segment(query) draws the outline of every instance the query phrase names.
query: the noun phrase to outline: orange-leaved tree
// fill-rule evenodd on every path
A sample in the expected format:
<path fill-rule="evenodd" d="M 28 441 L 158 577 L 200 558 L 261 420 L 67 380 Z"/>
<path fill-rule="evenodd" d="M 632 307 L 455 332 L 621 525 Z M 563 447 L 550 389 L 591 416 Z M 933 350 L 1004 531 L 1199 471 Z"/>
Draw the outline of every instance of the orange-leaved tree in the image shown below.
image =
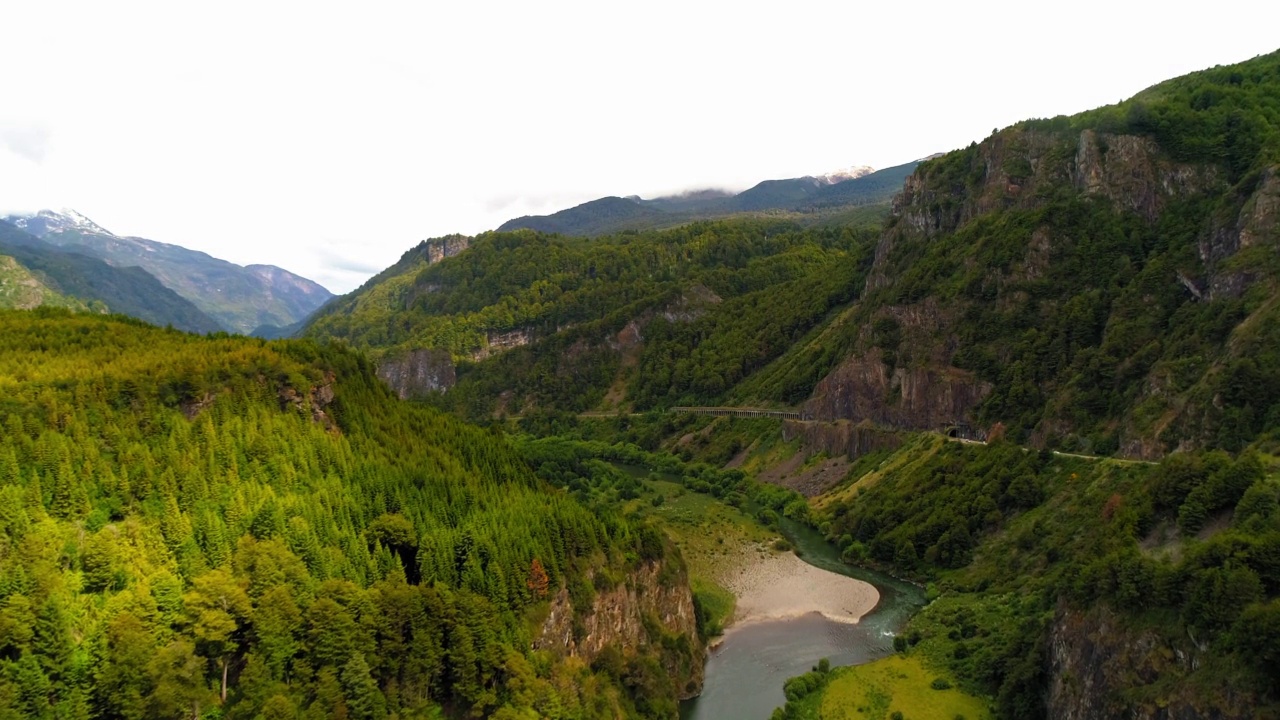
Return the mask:
<path fill-rule="evenodd" d="M 527 585 L 529 589 L 536 599 L 543 599 L 548 593 L 550 580 L 540 560 L 535 557 L 532 562 Z"/>

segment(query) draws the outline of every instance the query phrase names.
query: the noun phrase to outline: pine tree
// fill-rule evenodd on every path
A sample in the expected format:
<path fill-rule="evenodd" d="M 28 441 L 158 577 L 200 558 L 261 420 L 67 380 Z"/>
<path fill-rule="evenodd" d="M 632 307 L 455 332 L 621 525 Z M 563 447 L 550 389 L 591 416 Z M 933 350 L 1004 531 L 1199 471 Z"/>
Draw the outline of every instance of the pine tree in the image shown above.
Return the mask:
<path fill-rule="evenodd" d="M 362 653 L 357 652 L 352 654 L 341 670 L 340 680 L 352 718 L 360 720 L 377 720 L 386 716 L 386 701 L 370 673 L 370 669 Z"/>
<path fill-rule="evenodd" d="M 13 673 L 14 681 L 18 691 L 18 704 L 22 711 L 23 717 L 36 719 L 53 718 L 53 712 L 49 704 L 50 694 L 54 686 L 41 664 L 34 655 L 25 654 L 14 665 Z"/>
<path fill-rule="evenodd" d="M 290 664 L 301 648 L 298 636 L 302 627 L 302 616 L 289 589 L 284 586 L 278 586 L 266 592 L 259 600 L 254 611 L 253 622 L 257 638 L 257 646 L 275 680 L 287 680 Z"/>

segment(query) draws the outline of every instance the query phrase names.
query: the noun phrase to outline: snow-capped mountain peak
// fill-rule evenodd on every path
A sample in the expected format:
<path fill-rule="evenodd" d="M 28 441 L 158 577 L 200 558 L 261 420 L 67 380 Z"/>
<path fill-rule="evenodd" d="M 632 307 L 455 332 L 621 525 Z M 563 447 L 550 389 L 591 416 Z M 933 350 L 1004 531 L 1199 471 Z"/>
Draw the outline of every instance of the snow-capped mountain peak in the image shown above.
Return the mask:
<path fill-rule="evenodd" d="M 9 215 L 5 220 L 37 237 L 43 238 L 47 235 L 72 230 L 81 232 L 113 236 L 111 232 L 100 226 L 84 215 L 70 208 L 65 208 L 58 211 L 42 210 L 32 215 Z"/>
<path fill-rule="evenodd" d="M 815 178 L 828 184 L 833 184 L 862 177 L 875 172 L 873 167 L 865 166 L 853 166 L 829 172 Z"/>

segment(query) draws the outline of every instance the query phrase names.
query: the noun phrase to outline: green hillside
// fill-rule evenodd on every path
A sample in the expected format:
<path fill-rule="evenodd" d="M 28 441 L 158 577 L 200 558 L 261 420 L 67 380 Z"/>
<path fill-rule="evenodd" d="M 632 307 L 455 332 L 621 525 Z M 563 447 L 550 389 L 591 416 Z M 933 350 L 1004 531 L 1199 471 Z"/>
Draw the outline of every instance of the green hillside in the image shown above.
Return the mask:
<path fill-rule="evenodd" d="M 872 233 L 844 228 L 804 229 L 788 222 L 728 221 L 694 224 L 677 229 L 588 240 L 530 233 L 488 233 L 473 240 L 468 251 L 433 264 L 411 257 L 351 295 L 329 304 L 303 333 L 311 337 L 342 340 L 379 358 L 419 348 L 447 349 L 459 362 L 458 383 L 441 401 L 481 418 L 496 410 L 498 395 L 511 391 L 510 409 L 532 406 L 582 410 L 596 407 L 615 384 L 621 393 L 613 401 L 636 407 L 688 403 L 716 397 L 791 346 L 833 309 L 852 298 L 871 260 Z M 499 352 L 492 347 L 502 335 L 514 333 L 534 343 Z"/>
<path fill-rule="evenodd" d="M 12 257 L 0 256 L 0 309 L 29 309 L 41 306 L 64 307 L 75 309 L 86 309 L 86 305 L 82 302 L 64 296 L 51 289 Z"/>
<path fill-rule="evenodd" d="M 823 682 L 808 678 L 776 720 L 855 718 L 858 706 L 871 717 L 888 718 L 891 709 L 922 718 L 965 698 L 948 690 L 959 689 L 997 718 L 1123 717 L 1264 718 L 1280 710 L 1277 612 L 1280 602 L 1280 427 L 1271 427 L 1234 455 L 1218 450 L 1178 453 L 1159 463 L 1087 457 L 1025 448 L 996 437 L 987 444 L 954 442 L 933 433 L 902 433 L 892 447 L 844 459 L 843 479 L 805 502 L 777 487 L 778 506 L 753 496 L 751 508 L 769 508 L 819 530 L 850 564 L 878 569 L 919 583 L 932 601 L 906 624 L 894 642 L 899 655 Z M 835 447 L 812 440 L 835 425 L 788 422 L 813 432 L 779 436 L 780 421 L 655 415 L 601 418 L 523 418 L 522 428 L 561 435 L 541 446 L 569 445 L 568 438 L 590 438 L 598 457 L 626 456 L 629 447 L 597 441 L 622 440 L 668 450 L 707 470 L 706 475 L 684 472 L 684 488 L 741 504 L 754 476 L 767 477 L 795 451 L 806 466 L 837 454 Z M 711 471 L 733 457 L 733 470 Z M 562 471 L 581 493 L 582 482 Z"/>
<path fill-rule="evenodd" d="M 583 236 L 592 236 L 627 230 L 650 228 L 670 221 L 666 213 L 631 199 L 614 197 L 596 199 L 547 216 L 526 216 L 508 221 L 499 227 L 499 231 L 509 231 L 527 229 L 544 233 Z"/>
<path fill-rule="evenodd" d="M 984 446 L 946 442 L 938 436 L 915 436 L 899 450 L 866 459 L 838 487 L 814 500 L 810 521 L 840 547 L 847 562 L 884 569 L 927 585 L 931 601 L 894 640 L 898 655 L 860 667 L 774 714 L 776 720 L 854 717 L 857 705 L 882 718 L 891 705 L 908 717 L 933 717 L 952 682 L 967 693 L 989 700 L 994 717 L 1025 720 L 1049 717 L 1127 717 L 1262 718 L 1280 711 L 1280 667 L 1276 653 L 1280 637 L 1280 463 L 1276 463 L 1277 436 L 1273 431 L 1236 458 L 1218 451 L 1174 456 L 1160 464 L 1100 461 L 1025 450 L 1003 440 Z"/>
<path fill-rule="evenodd" d="M 539 481 L 501 437 L 391 397 L 360 356 L 311 344 L 183 334 L 116 317 L 43 310 L 0 312 L 0 708 L 2 717 L 395 717 L 485 716 L 648 717 L 673 713 L 678 677 L 669 662 L 689 662 L 696 638 L 668 635 L 655 624 L 653 642 L 616 653 L 607 673 L 530 648 L 551 592 L 569 586 L 575 612 L 589 611 L 593 597 L 647 563 L 664 563 L 662 540 L 597 508 L 591 511 Z M 658 576 L 668 583 L 681 583 L 679 559 L 672 555 Z"/>

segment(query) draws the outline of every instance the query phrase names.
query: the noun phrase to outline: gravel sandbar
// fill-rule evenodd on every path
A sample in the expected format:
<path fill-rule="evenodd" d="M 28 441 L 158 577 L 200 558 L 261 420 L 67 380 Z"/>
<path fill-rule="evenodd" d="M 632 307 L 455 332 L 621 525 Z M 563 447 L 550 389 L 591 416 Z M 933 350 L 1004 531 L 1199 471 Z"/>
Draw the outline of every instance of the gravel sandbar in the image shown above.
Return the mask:
<path fill-rule="evenodd" d="M 753 546 L 724 573 L 721 581 L 737 598 L 733 625 L 765 620 L 790 618 L 816 612 L 834 621 L 854 623 L 875 607 L 879 599 L 878 592 L 872 584 L 809 565 L 791 552 L 777 553 L 761 546 Z"/>

